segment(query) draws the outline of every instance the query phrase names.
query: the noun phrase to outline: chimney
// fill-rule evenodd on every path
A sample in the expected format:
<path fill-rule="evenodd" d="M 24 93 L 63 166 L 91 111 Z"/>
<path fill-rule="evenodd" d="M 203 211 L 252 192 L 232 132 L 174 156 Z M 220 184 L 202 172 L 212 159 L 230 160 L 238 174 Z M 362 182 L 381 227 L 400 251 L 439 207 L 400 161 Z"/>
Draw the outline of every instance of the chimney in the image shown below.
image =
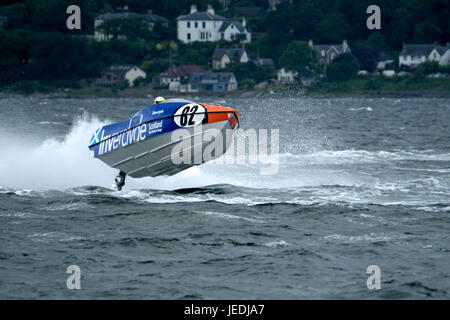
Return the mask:
<path fill-rule="evenodd" d="M 213 14 L 214 14 L 214 9 L 212 5 L 208 4 L 207 11 L 208 13 Z"/>
<path fill-rule="evenodd" d="M 245 29 L 246 27 L 246 21 L 245 16 L 242 21 L 242 25 Z"/>
<path fill-rule="evenodd" d="M 197 12 L 197 5 L 193 4 L 192 4 L 190 9 L 190 13 L 194 13 Z"/>
<path fill-rule="evenodd" d="M 153 16 L 153 11 L 151 10 L 147 10 L 147 15 L 151 16 L 152 14 Z"/>
<path fill-rule="evenodd" d="M 343 48 L 344 53 L 346 51 L 348 47 L 347 40 L 344 39 L 342 44 Z"/>
<path fill-rule="evenodd" d="M 310 46 L 312 49 L 313 45 L 313 40 L 312 39 L 308 41 L 309 48 Z"/>

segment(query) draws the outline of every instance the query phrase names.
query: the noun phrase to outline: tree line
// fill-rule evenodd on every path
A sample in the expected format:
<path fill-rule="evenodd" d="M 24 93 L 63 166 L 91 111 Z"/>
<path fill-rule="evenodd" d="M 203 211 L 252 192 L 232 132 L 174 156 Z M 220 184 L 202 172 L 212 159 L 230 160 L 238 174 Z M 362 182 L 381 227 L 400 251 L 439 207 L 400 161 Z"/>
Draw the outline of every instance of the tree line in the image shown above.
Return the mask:
<path fill-rule="evenodd" d="M 213 4 L 217 14 L 225 15 L 226 11 L 218 0 L 27 0 L 23 1 L 7 1 L 0 9 L 0 16 L 8 16 L 8 21 L 0 31 L 0 87 L 24 80 L 40 80 L 66 85 L 75 85 L 81 79 L 92 79 L 98 77 L 103 69 L 116 62 L 141 65 L 150 76 L 164 70 L 169 64 L 192 63 L 208 68 L 216 43 L 183 44 L 176 41 L 176 17 L 188 13 L 191 4 L 197 4 L 200 10 L 205 10 L 208 4 Z M 276 11 L 262 10 L 259 15 L 246 18 L 254 40 L 246 48 L 251 57 L 272 58 L 277 66 L 287 66 L 306 76 L 319 72 L 320 66 L 313 64 L 314 54 L 306 47 L 306 42 L 311 39 L 316 43 L 340 43 L 347 38 L 356 60 L 346 57 L 350 64 L 370 71 L 374 69 L 376 59 L 381 51 L 395 57 L 404 42 L 413 43 L 436 43 L 446 44 L 450 38 L 450 0 L 376 0 L 377 4 L 381 9 L 381 30 L 368 30 L 365 23 L 368 16 L 365 11 L 369 5 L 374 4 L 372 0 L 313 0 L 291 1 L 285 0 L 279 4 Z M 127 34 L 127 39 L 102 42 L 86 39 L 83 35 L 94 34 L 94 18 L 102 13 L 111 12 L 126 5 L 132 12 L 145 13 L 149 10 L 168 19 L 170 24 L 168 29 L 157 25 L 153 31 L 145 30 L 136 22 L 109 22 L 103 26 L 105 31 L 117 34 L 119 29 Z M 270 74 L 255 65 L 231 66 L 229 70 L 236 70 L 239 78 L 259 81 Z M 66 26 L 66 8 L 73 3 L 81 7 L 82 30 L 68 30 Z M 232 0 L 230 6 L 260 6 L 267 10 L 267 0 Z M 218 43 L 222 47 L 241 47 L 236 43 Z"/>

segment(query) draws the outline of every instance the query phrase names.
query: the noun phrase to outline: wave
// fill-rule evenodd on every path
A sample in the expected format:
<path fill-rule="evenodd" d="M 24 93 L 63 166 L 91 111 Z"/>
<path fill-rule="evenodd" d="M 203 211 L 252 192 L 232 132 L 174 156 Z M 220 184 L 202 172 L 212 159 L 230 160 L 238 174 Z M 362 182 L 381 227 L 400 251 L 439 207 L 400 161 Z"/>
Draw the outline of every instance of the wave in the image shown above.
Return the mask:
<path fill-rule="evenodd" d="M 17 196 L 51 198 L 48 204 L 36 207 L 37 211 L 95 211 L 98 206 L 115 204 L 113 205 L 131 204 L 145 207 L 149 204 L 173 205 L 180 209 L 191 205 L 206 203 L 235 206 L 236 209 L 252 207 L 259 211 L 274 208 L 278 210 L 295 210 L 300 207 L 316 208 L 328 206 L 353 209 L 357 208 L 386 207 L 403 207 L 413 210 L 423 211 L 432 213 L 449 212 L 450 204 L 448 197 L 448 192 L 430 192 L 426 190 L 418 194 L 411 191 L 382 189 L 375 189 L 371 186 L 349 187 L 335 185 L 301 188 L 265 189 L 258 189 L 228 185 L 217 185 L 201 188 L 190 188 L 173 191 L 167 190 L 124 190 L 120 192 L 106 188 L 94 187 L 87 187 L 71 188 L 64 191 L 31 191 L 4 189 L 0 192 L 0 197 L 4 194 L 4 198 Z M 264 219 L 260 217 L 243 217 L 236 214 L 217 210 L 195 210 L 199 214 L 227 219 L 236 219 L 264 223 Z"/>
<path fill-rule="evenodd" d="M 366 164 L 380 162 L 396 162 L 405 160 L 424 161 L 450 161 L 450 153 L 439 153 L 433 150 L 407 150 L 373 151 L 349 149 L 350 150 L 324 150 L 316 152 L 301 154 L 283 153 L 279 154 L 279 172 L 271 176 L 260 176 L 260 168 L 269 165 L 274 159 L 259 161 L 248 155 L 237 155 L 233 164 L 224 164 L 221 158 L 207 163 L 201 166 L 193 167 L 174 176 L 136 179 L 128 178 L 125 190 L 176 190 L 221 184 L 260 189 L 300 188 L 326 186 L 358 187 L 378 183 L 374 178 L 368 177 L 363 168 L 338 167 L 344 164 Z M 62 190 L 86 186 L 94 186 L 111 190 L 116 171 L 94 157 L 87 147 L 92 133 L 107 122 L 85 114 L 74 120 L 68 132 L 62 139 L 57 137 L 44 140 L 39 144 L 24 140 L 17 134 L 3 134 L 0 139 L 3 146 L 0 168 L 0 186 L 14 189 L 17 194 L 30 194 L 35 191 L 44 190 Z M 436 173 L 448 173 L 447 168 L 436 168 Z M 240 156 L 245 158 L 242 164 L 236 163 Z M 236 201 L 246 202 L 248 199 L 236 197 Z M 411 168 L 411 170 L 420 170 L 420 168 Z M 401 169 L 408 170 L 408 166 Z M 259 203 L 259 199 L 252 202 Z M 4 192 L 0 187 L 0 193 Z"/>
<path fill-rule="evenodd" d="M 385 151 L 383 150 L 373 151 L 350 149 L 346 150 L 324 150 L 316 152 L 303 154 L 299 155 L 290 153 L 280 154 L 280 157 L 291 158 L 308 161 L 308 160 L 321 161 L 320 163 L 370 163 L 382 161 L 402 161 L 406 160 L 421 161 L 450 161 L 450 153 L 438 153 L 434 150 L 401 150 Z"/>

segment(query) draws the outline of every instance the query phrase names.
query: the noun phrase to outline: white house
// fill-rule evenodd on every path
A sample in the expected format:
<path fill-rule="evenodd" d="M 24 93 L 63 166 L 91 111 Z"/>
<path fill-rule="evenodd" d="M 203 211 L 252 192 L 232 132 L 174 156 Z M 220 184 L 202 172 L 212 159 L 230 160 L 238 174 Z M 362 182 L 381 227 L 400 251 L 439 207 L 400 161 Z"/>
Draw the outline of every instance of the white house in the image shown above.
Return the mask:
<path fill-rule="evenodd" d="M 224 68 L 230 63 L 247 63 L 249 60 L 247 53 L 244 47 L 242 48 L 236 48 L 230 49 L 216 48 L 212 56 L 212 69 L 218 69 Z"/>
<path fill-rule="evenodd" d="M 134 81 L 139 77 L 146 78 L 146 73 L 138 67 L 134 65 L 112 65 L 103 72 L 101 76 L 96 82 L 99 85 L 108 87 L 112 87 L 116 85 L 122 81 L 127 80 L 129 85 L 132 86 L 134 85 Z"/>
<path fill-rule="evenodd" d="M 287 71 L 283 68 L 281 68 L 277 73 L 277 78 L 278 82 L 284 84 L 292 83 L 295 81 L 295 77 L 299 74 L 297 72 L 289 71 Z"/>
<path fill-rule="evenodd" d="M 399 56 L 399 67 L 405 66 L 410 68 L 427 61 L 437 61 L 441 65 L 448 65 L 450 61 L 450 52 L 449 45 L 445 46 L 440 46 L 433 44 L 403 44 L 403 48 Z"/>
<path fill-rule="evenodd" d="M 251 42 L 251 35 L 246 26 L 246 22 L 244 18 L 242 25 L 239 21 L 229 21 L 224 17 L 215 14 L 212 6 L 208 5 L 207 11 L 197 11 L 197 5 L 191 5 L 191 9 L 189 14 L 183 15 L 177 18 L 177 39 L 186 43 L 197 41 L 217 41 L 222 40 L 231 41 L 237 39 L 241 39 L 242 42 Z"/>
<path fill-rule="evenodd" d="M 222 25 L 219 31 L 221 34 L 221 38 L 226 41 L 232 41 L 236 40 L 240 37 L 241 42 L 251 42 L 251 33 L 247 31 L 246 25 L 246 21 L 244 17 L 241 24 L 240 22 L 236 21 L 225 21 Z"/>

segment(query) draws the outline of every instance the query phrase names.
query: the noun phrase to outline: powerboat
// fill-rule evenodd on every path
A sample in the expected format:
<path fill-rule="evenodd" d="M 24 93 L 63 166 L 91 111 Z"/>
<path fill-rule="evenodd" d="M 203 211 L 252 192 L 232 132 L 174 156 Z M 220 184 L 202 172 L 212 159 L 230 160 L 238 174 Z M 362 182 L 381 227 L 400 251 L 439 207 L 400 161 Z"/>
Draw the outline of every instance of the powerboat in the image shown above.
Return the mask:
<path fill-rule="evenodd" d="M 165 102 L 145 107 L 129 119 L 116 123 L 110 124 L 96 130 L 93 134 L 89 144 L 89 149 L 93 152 L 95 157 L 112 167 L 121 170 L 116 180 L 117 187 L 120 191 L 125 182 L 125 177 L 128 175 L 134 178 L 174 175 L 195 165 L 199 165 L 208 161 L 219 157 L 227 151 L 232 141 L 231 137 L 233 133 L 239 126 L 238 112 L 234 109 L 217 105 L 194 102 L 182 99 L 169 99 Z"/>

